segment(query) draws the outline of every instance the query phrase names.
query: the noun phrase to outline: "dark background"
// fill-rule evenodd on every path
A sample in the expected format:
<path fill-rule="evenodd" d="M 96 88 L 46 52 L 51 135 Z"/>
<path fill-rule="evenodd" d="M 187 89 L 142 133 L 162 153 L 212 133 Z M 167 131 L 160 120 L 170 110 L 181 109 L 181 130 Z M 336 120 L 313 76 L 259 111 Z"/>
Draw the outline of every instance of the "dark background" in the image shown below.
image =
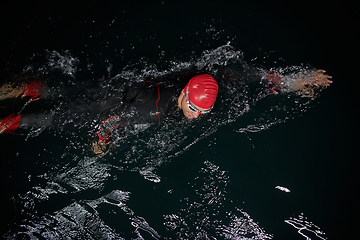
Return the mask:
<path fill-rule="evenodd" d="M 205 16 L 207 12 L 213 18 L 217 11 L 206 12 L 207 9 L 217 9 L 225 21 L 231 22 L 234 27 L 254 34 L 248 37 L 249 44 L 246 49 L 240 42 L 237 47 L 245 52 L 245 58 L 251 59 L 257 53 L 250 48 L 278 49 L 278 54 L 287 59 L 288 63 L 294 64 L 311 62 L 316 67 L 326 69 L 334 79 L 334 83 L 323 95 L 320 103 L 299 119 L 276 126 L 258 135 L 251 135 L 252 142 L 256 147 L 256 151 L 251 148 L 243 148 L 245 156 L 252 156 L 247 163 L 247 171 L 243 172 L 235 165 L 222 166 L 236 182 L 236 175 L 251 176 L 259 171 L 265 173 L 269 168 L 277 166 L 276 159 L 280 167 L 286 159 L 292 159 L 290 164 L 296 171 L 285 177 L 306 175 L 303 185 L 308 187 L 302 191 L 310 195 L 306 198 L 294 195 L 295 206 L 298 198 L 304 200 L 298 211 L 312 212 L 314 222 L 320 226 L 330 239 L 352 239 L 357 232 L 358 200 L 357 195 L 359 191 L 359 138 L 358 92 L 359 86 L 358 73 L 358 24 L 354 4 L 344 1 L 333 3 L 322 1 L 257 1 L 247 5 L 258 7 L 243 10 L 247 3 L 240 1 L 182 1 L 190 8 L 203 8 Z M 3 81 L 20 72 L 32 55 L 45 49 L 71 50 L 74 56 L 81 58 L 89 56 L 81 39 L 88 33 L 100 31 L 101 21 L 110 23 L 114 13 L 123 11 L 116 21 L 125 23 L 124 30 L 134 20 L 134 26 L 141 26 L 146 19 L 140 19 L 136 23 L 133 17 L 161 5 L 165 2 L 170 13 L 176 10 L 176 2 L 159 1 L 63 1 L 55 2 L 35 1 L 29 2 L 11 1 L 1 7 L 1 21 L 3 41 L 1 64 L 1 76 Z M 286 34 L 276 32 L 270 28 L 260 29 L 256 27 L 263 19 L 248 28 L 241 25 L 247 13 L 273 11 L 272 21 L 279 23 L 283 29 L 289 30 Z M 249 189 L 245 198 L 252 202 L 246 208 L 254 210 L 249 214 L 258 219 L 274 216 L 278 212 L 263 213 L 269 210 L 266 201 L 256 194 L 252 195 Z M 130 53 L 126 49 L 121 60 L 123 64 L 130 60 L 132 56 L 141 57 L 145 49 Z M 238 146 L 220 142 L 216 153 L 227 158 L 223 149 L 234 149 Z M 264 158 L 270 151 L 273 161 L 269 163 L 254 164 L 251 160 Z M 260 226 L 271 233 L 279 231 L 267 221 L 260 221 Z M 275 177 L 270 172 L 263 175 L 264 180 L 258 180 L 260 185 Z M 298 39 L 304 46 L 297 48 L 290 39 Z M 273 39 L 272 34 L 278 36 L 283 34 L 292 38 Z M 160 37 L 161 44 L 169 44 L 163 48 L 171 49 L 171 44 Z M 96 49 L 90 49 L 93 58 L 97 58 Z M 264 34 L 256 34 L 258 30 L 267 33 L 268 39 L 264 39 Z M 235 140 L 228 142 L 239 143 L 239 137 L 229 136 Z M 149 51 L 145 55 L 150 58 L 157 55 Z M 98 25 L 84 24 L 95 19 Z M 229 128 L 229 132 L 217 133 L 219 136 L 233 133 Z M 307 44 L 314 51 L 308 52 L 304 49 Z M 235 158 L 236 152 L 230 152 L 229 159 Z M 194 50 L 190 38 L 188 49 Z M 268 141 L 277 143 L 269 148 Z M 155 15 L 161 19 L 159 12 L 154 11 Z M 282 237 L 275 234 L 274 240 Z M 167 13 L 162 17 L 166 21 Z M 308 209 L 300 208 L 308 205 Z M 174 168 L 180 167 L 174 163 Z M 247 141 L 242 139 L 245 146 Z"/>

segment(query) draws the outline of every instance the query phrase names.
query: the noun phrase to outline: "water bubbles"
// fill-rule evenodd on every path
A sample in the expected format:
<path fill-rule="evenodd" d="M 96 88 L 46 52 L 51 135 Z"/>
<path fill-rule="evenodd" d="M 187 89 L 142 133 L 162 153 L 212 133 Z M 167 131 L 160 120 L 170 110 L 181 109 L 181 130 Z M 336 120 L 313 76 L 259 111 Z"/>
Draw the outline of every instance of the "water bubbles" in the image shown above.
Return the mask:
<path fill-rule="evenodd" d="M 47 52 L 48 56 L 48 66 L 52 68 L 52 69 L 59 70 L 65 75 L 72 76 L 74 79 L 77 68 L 78 63 L 79 65 L 79 59 L 76 58 L 71 55 L 70 51 L 66 50 L 60 53 L 56 51 L 49 51 Z"/>
<path fill-rule="evenodd" d="M 153 172 L 154 168 L 152 167 L 142 170 L 140 170 L 139 173 L 147 180 L 151 181 L 155 183 L 159 183 L 161 180 L 161 178 L 159 176 L 154 173 Z"/>
<path fill-rule="evenodd" d="M 115 17 L 109 25 L 109 26 L 113 26 L 111 25 L 116 21 L 117 17 Z"/>
<path fill-rule="evenodd" d="M 325 233 L 316 225 L 307 219 L 307 217 L 302 213 L 297 217 L 290 217 L 290 219 L 289 220 L 285 220 L 286 223 L 294 227 L 300 235 L 304 237 L 308 240 L 315 239 L 314 237 L 315 237 L 319 239 L 326 240 L 327 238 Z"/>
<path fill-rule="evenodd" d="M 227 172 L 222 170 L 219 166 L 207 161 L 205 161 L 198 174 L 190 184 L 192 191 L 196 193 L 196 198 L 190 192 L 186 194 L 182 200 L 186 205 L 177 212 L 164 215 L 165 225 L 169 232 L 176 232 L 177 239 L 202 239 L 205 235 L 207 239 L 216 239 L 220 237 L 227 239 L 271 239 L 272 235 L 267 234 L 246 212 L 236 207 L 231 211 L 224 209 L 224 205 L 232 205 L 232 201 L 226 198 L 227 186 L 230 178 Z"/>
<path fill-rule="evenodd" d="M 288 193 L 291 191 L 288 189 L 288 188 L 280 186 L 276 186 L 275 188 L 280 190 L 281 191 Z"/>

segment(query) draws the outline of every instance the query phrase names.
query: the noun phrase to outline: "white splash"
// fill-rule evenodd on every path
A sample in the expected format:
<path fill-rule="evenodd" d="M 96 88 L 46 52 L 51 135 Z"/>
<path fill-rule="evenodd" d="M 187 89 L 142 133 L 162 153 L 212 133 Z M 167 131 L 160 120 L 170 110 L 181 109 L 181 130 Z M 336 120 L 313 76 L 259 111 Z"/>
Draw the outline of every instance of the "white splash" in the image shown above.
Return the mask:
<path fill-rule="evenodd" d="M 290 219 L 289 220 L 285 220 L 285 222 L 297 229 L 299 234 L 304 237 L 308 240 L 314 239 L 312 237 L 312 235 L 314 235 L 320 239 L 325 240 L 327 239 L 326 235 L 318 226 L 311 222 L 307 220 L 307 217 L 305 217 L 302 212 L 297 218 L 290 217 Z"/>
<path fill-rule="evenodd" d="M 67 76 L 75 77 L 75 74 L 77 70 L 77 66 L 80 62 L 78 58 L 72 56 L 69 50 L 65 50 L 60 53 L 56 51 L 47 51 L 48 59 L 48 66 L 53 67 L 51 68 L 59 70 L 65 75 L 69 75 Z"/>
<path fill-rule="evenodd" d="M 288 188 L 280 186 L 276 186 L 275 188 L 281 190 L 281 191 L 289 193 L 290 191 Z"/>

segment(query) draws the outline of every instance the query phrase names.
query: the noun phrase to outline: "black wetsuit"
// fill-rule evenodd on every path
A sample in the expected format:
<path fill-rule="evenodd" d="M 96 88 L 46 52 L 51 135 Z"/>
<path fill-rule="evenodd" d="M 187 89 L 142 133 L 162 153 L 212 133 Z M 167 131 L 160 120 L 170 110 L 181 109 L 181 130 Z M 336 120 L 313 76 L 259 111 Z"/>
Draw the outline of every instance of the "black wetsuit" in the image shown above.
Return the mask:
<path fill-rule="evenodd" d="M 170 111 L 174 109 L 177 105 L 177 100 L 179 92 L 179 89 L 173 85 L 169 85 L 168 83 L 164 83 L 151 81 L 146 81 L 127 89 L 123 92 L 119 93 L 119 95 L 102 101 L 99 106 L 100 117 L 105 119 L 114 116 L 119 116 L 121 120 L 124 124 L 145 123 L 162 123 L 164 118 L 168 115 Z"/>

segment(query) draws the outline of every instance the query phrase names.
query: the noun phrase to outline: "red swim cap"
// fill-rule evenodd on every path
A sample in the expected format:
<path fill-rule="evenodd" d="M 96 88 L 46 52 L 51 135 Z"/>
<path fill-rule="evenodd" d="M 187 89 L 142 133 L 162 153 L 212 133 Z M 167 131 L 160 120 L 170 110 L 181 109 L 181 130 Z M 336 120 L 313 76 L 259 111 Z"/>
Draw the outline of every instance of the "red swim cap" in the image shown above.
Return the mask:
<path fill-rule="evenodd" d="M 211 108 L 213 105 L 216 99 L 218 92 L 218 85 L 216 81 L 211 75 L 207 74 L 203 74 L 192 77 L 184 89 L 184 91 L 185 95 L 188 87 L 188 92 L 189 96 L 188 97 L 190 101 L 191 102 L 200 108 L 207 109 Z"/>

